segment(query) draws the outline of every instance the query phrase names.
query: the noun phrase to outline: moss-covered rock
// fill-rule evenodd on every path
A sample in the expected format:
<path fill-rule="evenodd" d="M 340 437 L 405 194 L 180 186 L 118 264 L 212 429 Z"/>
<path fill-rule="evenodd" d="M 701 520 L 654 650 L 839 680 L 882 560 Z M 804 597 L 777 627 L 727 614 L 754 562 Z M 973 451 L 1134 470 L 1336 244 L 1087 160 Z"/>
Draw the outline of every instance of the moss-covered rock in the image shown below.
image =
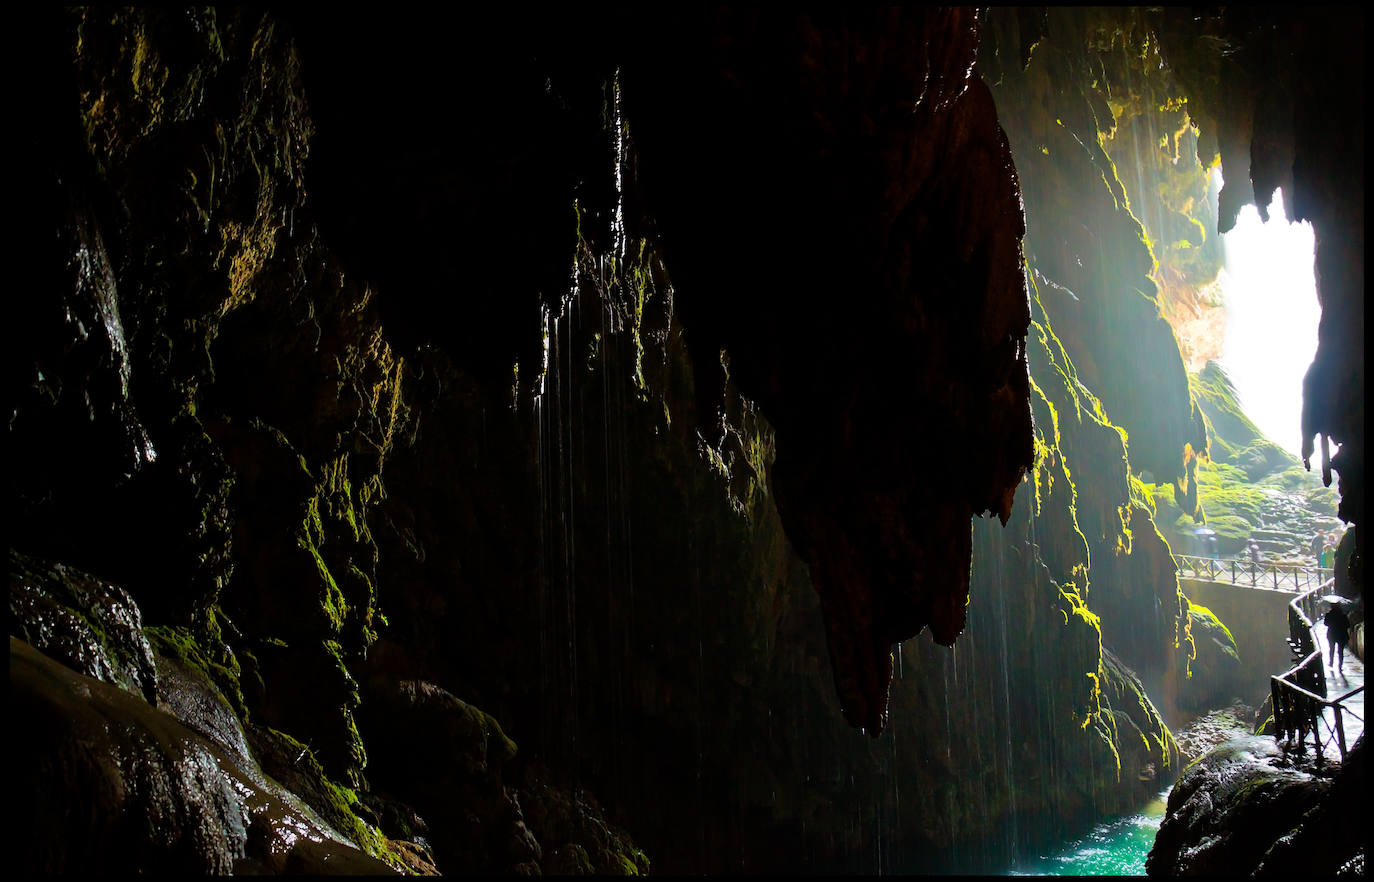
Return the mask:
<path fill-rule="evenodd" d="M 1360 781 L 1362 753 L 1332 778 L 1329 771 L 1322 773 L 1306 763 L 1293 763 L 1270 736 L 1245 736 L 1228 742 L 1191 764 L 1170 793 L 1166 813 L 1145 865 L 1149 875 L 1231 874 L 1286 870 L 1333 873 L 1360 852 L 1353 814 L 1348 820 L 1320 807 L 1337 785 L 1343 789 L 1345 801 L 1353 798 Z M 1301 842 L 1320 846 L 1306 851 L 1300 859 L 1294 846 Z"/>
<path fill-rule="evenodd" d="M 211 641 L 198 638 L 186 627 L 151 626 L 145 631 L 155 654 L 174 660 L 182 670 L 207 682 L 223 702 L 240 718 L 246 717 L 247 712 L 240 685 L 241 671 L 237 659 L 229 648 L 221 643 L 217 643 L 214 650 L 203 649 L 202 640 L 209 645 Z"/>
<path fill-rule="evenodd" d="M 606 820 L 604 812 L 591 795 L 584 792 L 568 792 L 539 780 L 538 774 L 531 774 L 522 790 L 521 803 L 526 821 L 534 833 L 545 845 L 541 867 L 545 875 L 649 875 L 650 860 L 634 843 L 627 832 Z"/>
<path fill-rule="evenodd" d="M 360 800 L 356 791 L 333 780 L 321 765 L 309 744 L 303 744 L 288 734 L 251 722 L 246 728 L 247 739 L 256 760 L 266 774 L 297 796 L 335 830 L 356 844 L 360 849 L 393 865 L 403 863 L 390 842 L 376 827 L 375 821 L 366 820 L 361 815 L 371 816 L 371 811 Z"/>
<path fill-rule="evenodd" d="M 10 781 L 30 795 L 28 807 L 16 820 L 15 865 L 28 874 L 48 874 L 152 871 L 195 875 L 241 873 L 393 873 L 392 867 L 364 853 L 296 809 L 250 765 L 138 697 L 65 668 L 11 636 L 10 675 L 11 742 L 21 758 L 9 772 Z M 67 793 L 82 793 L 81 810 L 73 811 Z"/>
<path fill-rule="evenodd" d="M 1192 510 L 1181 510 L 1162 496 L 1165 506 L 1158 521 L 1173 545 L 1185 554 L 1207 553 L 1193 538 L 1193 532 L 1200 522 L 1216 532 L 1219 553 L 1239 556 L 1250 539 L 1257 538 L 1266 560 L 1299 560 L 1308 556 L 1307 544 L 1318 529 L 1335 530 L 1337 496 L 1299 465 L 1295 457 L 1263 436 L 1241 409 L 1232 383 L 1217 362 L 1209 362 L 1199 373 L 1189 376 L 1192 387 L 1209 425 L 1209 457 L 1198 462 L 1196 474 L 1200 520 Z"/>
<path fill-rule="evenodd" d="M 1030 266 L 1046 280 L 1040 295 L 1056 333 L 1073 355 L 1076 373 L 1130 437 L 1132 466 L 1188 488 L 1192 452 L 1206 449 L 1205 427 L 1191 395 L 1177 339 L 1162 313 L 1154 274 L 1158 261 L 1134 208 L 1139 200 L 1128 194 L 1128 183 L 1140 190 L 1142 182 L 1122 176 L 1106 149 L 1118 123 L 1115 113 L 1136 100 L 1151 114 L 1162 104 L 1158 52 L 1137 12 L 1125 9 L 1108 12 L 1052 8 L 1041 18 L 1000 12 L 987 15 L 984 61 L 994 82 L 1001 120 L 1017 160 L 1027 219 L 1025 250 Z"/>
<path fill-rule="evenodd" d="M 417 808 L 436 835 L 432 837 L 436 866 L 442 871 L 515 872 L 520 866 L 540 863 L 541 845 L 525 826 L 518 798 L 503 784 L 503 768 L 515 758 L 518 750 L 494 718 L 430 682 L 376 677 L 368 683 L 367 698 L 360 711 L 360 725 L 376 758 L 369 776 L 375 787 Z"/>
<path fill-rule="evenodd" d="M 1201 713 L 1226 705 L 1244 692 L 1244 666 L 1233 636 L 1224 623 L 1209 609 L 1189 602 L 1188 609 L 1191 621 L 1192 651 L 1184 666 L 1181 687 L 1178 693 L 1178 706 L 1187 713 Z"/>
<path fill-rule="evenodd" d="M 38 560 L 9 549 L 10 634 L 78 672 L 129 691 L 155 704 L 158 696 L 157 671 L 148 639 L 143 631 L 141 610 L 124 589 L 66 565 Z"/>

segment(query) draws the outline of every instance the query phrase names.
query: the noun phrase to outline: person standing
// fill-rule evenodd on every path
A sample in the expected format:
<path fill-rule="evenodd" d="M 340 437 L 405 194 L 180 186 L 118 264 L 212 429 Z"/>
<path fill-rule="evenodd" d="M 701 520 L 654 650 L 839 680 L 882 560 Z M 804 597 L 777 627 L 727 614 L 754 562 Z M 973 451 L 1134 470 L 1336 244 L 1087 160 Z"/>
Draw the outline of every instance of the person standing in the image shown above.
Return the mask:
<path fill-rule="evenodd" d="M 1309 549 L 1314 558 L 1320 559 L 1321 553 L 1325 546 L 1325 540 L 1326 538 L 1324 530 L 1318 530 L 1315 536 L 1310 544 Z"/>
<path fill-rule="evenodd" d="M 1334 668 L 1343 675 L 1343 666 L 1345 646 L 1348 642 L 1350 621 L 1341 604 L 1337 603 L 1332 606 L 1323 617 L 1323 622 L 1326 626 L 1329 646 L 1329 666 Z"/>

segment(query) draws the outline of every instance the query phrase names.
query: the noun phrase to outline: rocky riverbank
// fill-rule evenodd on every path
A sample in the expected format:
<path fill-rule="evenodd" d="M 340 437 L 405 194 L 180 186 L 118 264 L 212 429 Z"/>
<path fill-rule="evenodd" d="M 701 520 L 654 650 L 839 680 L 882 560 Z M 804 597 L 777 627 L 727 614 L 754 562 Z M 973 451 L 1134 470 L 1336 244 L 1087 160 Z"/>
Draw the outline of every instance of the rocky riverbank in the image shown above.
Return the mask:
<path fill-rule="evenodd" d="M 1366 804 L 1363 737 L 1344 762 L 1317 767 L 1306 755 L 1284 752 L 1271 737 L 1250 735 L 1229 740 L 1188 767 L 1169 795 L 1167 813 L 1146 862 L 1147 875 L 1364 875 L 1363 814 Z"/>
<path fill-rule="evenodd" d="M 1218 746 L 1233 739 L 1250 735 L 1255 729 L 1256 710 L 1243 702 L 1237 701 L 1228 706 L 1211 711 L 1196 718 L 1174 732 L 1184 764 L 1191 764 Z"/>

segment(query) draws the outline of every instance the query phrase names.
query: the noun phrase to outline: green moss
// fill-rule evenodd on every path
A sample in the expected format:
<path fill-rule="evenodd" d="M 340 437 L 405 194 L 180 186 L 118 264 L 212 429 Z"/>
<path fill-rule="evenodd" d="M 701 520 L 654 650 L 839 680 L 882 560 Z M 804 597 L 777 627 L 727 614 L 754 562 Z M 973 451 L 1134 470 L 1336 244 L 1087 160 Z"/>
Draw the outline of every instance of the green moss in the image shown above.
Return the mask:
<path fill-rule="evenodd" d="M 343 657 L 343 649 L 337 641 L 327 640 L 321 644 L 334 663 L 336 678 L 344 684 L 347 690 L 343 716 L 346 728 L 349 776 L 352 777 L 366 767 L 367 758 L 363 740 L 357 730 L 353 710 L 359 706 L 361 701 L 357 683 L 348 669 Z"/>
<path fill-rule="evenodd" d="M 1254 484 L 1241 469 L 1228 463 L 1202 460 L 1197 462 L 1196 475 L 1197 496 L 1203 522 L 1217 533 L 1219 545 L 1223 553 L 1231 553 L 1239 550 L 1254 531 L 1262 525 L 1264 512 L 1268 503 L 1271 484 Z M 1191 532 L 1197 519 L 1187 512 L 1174 508 L 1169 526 L 1175 535 L 1185 535 Z"/>
<path fill-rule="evenodd" d="M 1239 398 L 1233 383 L 1220 364 L 1210 360 L 1201 371 L 1189 375 L 1189 385 L 1195 399 L 1209 422 L 1213 444 L 1221 439 L 1230 449 L 1247 445 L 1263 438 L 1263 434 L 1244 412 L 1239 403 Z"/>
<path fill-rule="evenodd" d="M 355 790 L 337 783 L 327 776 L 311 748 L 286 733 L 263 726 L 252 726 L 249 732 L 249 742 L 256 758 L 264 771 L 281 785 L 299 796 L 327 822 L 365 852 L 386 862 L 398 870 L 404 871 L 406 865 L 390 841 L 377 829 L 359 817 L 355 807 L 361 804 Z"/>
<path fill-rule="evenodd" d="M 1244 516 L 1248 519 L 1258 518 L 1263 504 L 1263 493 L 1256 488 L 1245 473 L 1237 467 L 1222 462 L 1204 462 L 1198 467 L 1197 478 L 1199 493 L 1205 508 L 1224 508 L 1226 512 Z"/>
<path fill-rule="evenodd" d="M 548 861 L 550 873 L 558 875 L 595 875 L 595 870 L 585 847 L 577 843 L 568 843 L 561 848 L 557 849 Z"/>
<path fill-rule="evenodd" d="M 313 546 L 324 544 L 325 535 L 320 510 L 320 499 L 318 495 L 310 498 L 307 504 L 306 516 L 303 525 L 307 542 Z"/>
<path fill-rule="evenodd" d="M 297 545 L 310 554 L 316 565 L 324 591 L 321 601 L 321 608 L 325 614 L 333 633 L 341 633 L 344 628 L 349 608 L 348 603 L 318 549 L 308 538 L 297 537 Z"/>
<path fill-rule="evenodd" d="M 1157 517 L 1157 505 L 1155 499 L 1154 487 L 1142 481 L 1134 475 L 1129 476 L 1131 499 L 1133 503 L 1148 511 L 1152 520 Z"/>
<path fill-rule="evenodd" d="M 240 684 L 242 673 L 238 660 L 227 651 L 217 657 L 204 649 L 190 628 L 182 626 L 148 626 L 143 630 L 151 646 L 156 652 L 174 659 L 183 667 L 201 675 L 214 687 L 214 691 L 234 712 L 240 720 L 248 720 L 248 712 Z"/>
<path fill-rule="evenodd" d="M 1234 637 L 1227 626 L 1209 609 L 1189 601 L 1189 614 L 1195 623 L 1194 627 L 1201 623 L 1206 630 L 1218 630 L 1224 635 L 1226 643 L 1229 644 L 1229 652 L 1234 655 L 1236 644 Z"/>

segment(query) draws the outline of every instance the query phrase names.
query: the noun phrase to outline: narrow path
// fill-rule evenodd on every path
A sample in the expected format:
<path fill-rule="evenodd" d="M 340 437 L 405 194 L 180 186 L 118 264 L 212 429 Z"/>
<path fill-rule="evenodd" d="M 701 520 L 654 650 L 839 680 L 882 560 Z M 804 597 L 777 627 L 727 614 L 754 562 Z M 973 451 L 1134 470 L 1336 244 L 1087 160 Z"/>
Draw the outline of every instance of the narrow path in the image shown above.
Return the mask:
<path fill-rule="evenodd" d="M 1329 660 L 1330 648 L 1327 639 L 1325 626 L 1318 622 L 1313 632 L 1322 655 L 1325 674 L 1328 698 L 1335 698 L 1365 684 L 1365 666 L 1347 646 L 1343 665 L 1344 675 L 1337 673 L 1331 666 Z M 1347 748 L 1351 748 L 1364 729 L 1365 709 L 1365 692 L 1361 692 L 1343 702 L 1350 712 L 1342 715 Z M 1324 748 L 1324 756 L 1340 761 L 1339 748 L 1334 738 Z M 1334 711 L 1328 707 L 1322 712 L 1327 725 L 1334 725 Z"/>

